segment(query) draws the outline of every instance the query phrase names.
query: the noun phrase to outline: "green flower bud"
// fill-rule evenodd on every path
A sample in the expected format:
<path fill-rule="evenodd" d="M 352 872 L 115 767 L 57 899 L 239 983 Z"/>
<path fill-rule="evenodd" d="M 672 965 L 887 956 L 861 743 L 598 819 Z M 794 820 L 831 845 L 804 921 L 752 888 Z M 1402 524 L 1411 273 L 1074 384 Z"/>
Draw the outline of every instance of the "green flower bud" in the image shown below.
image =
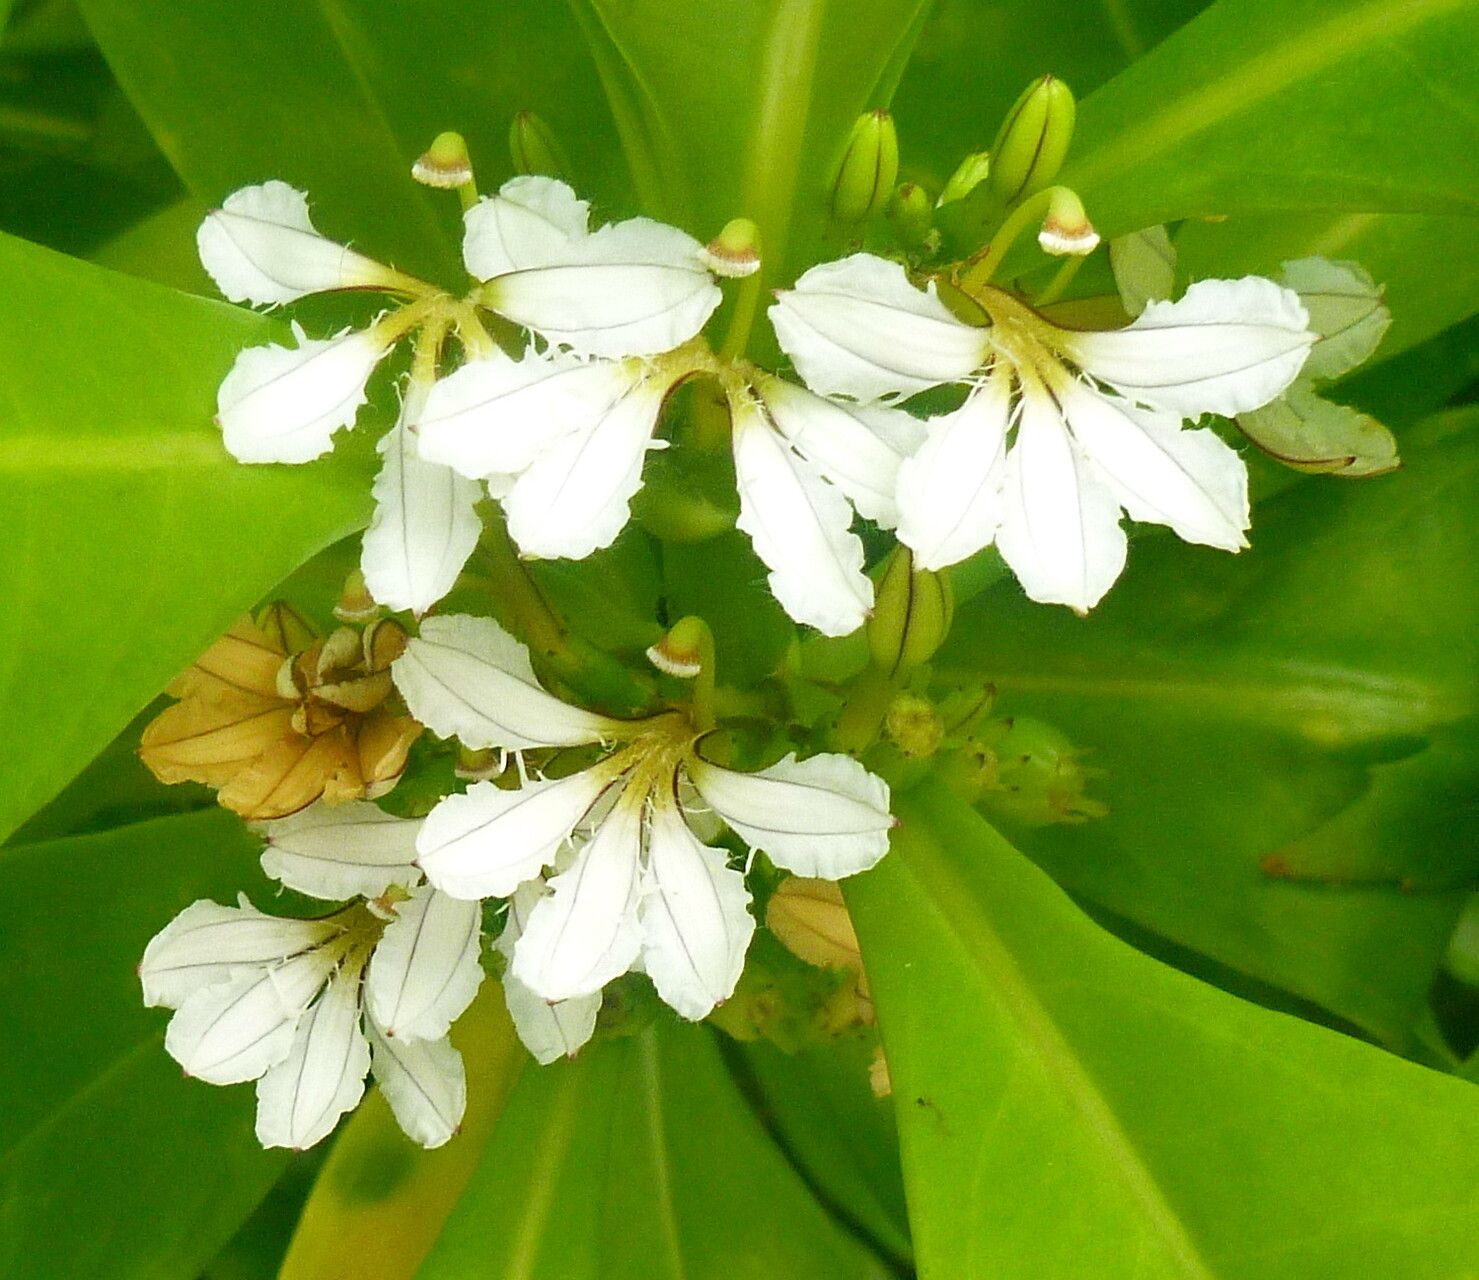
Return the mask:
<path fill-rule="evenodd" d="M 900 676 L 930 660 L 948 634 L 953 614 L 953 596 L 947 576 L 929 571 L 914 571 L 911 553 L 900 545 L 890 555 L 875 594 L 875 608 L 866 628 L 874 666 L 891 676 Z"/>
<path fill-rule="evenodd" d="M 890 226 L 900 243 L 911 248 L 917 248 L 925 243 L 933 230 L 933 212 L 928 194 L 923 188 L 913 183 L 903 183 L 896 188 L 887 205 L 886 213 Z"/>
<path fill-rule="evenodd" d="M 942 206 L 956 202 L 966 197 L 983 181 L 987 178 L 990 170 L 990 153 L 985 151 L 969 153 L 961 162 L 948 180 L 937 201 L 937 206 Z"/>
<path fill-rule="evenodd" d="M 855 123 L 832 187 L 830 211 L 837 222 L 850 225 L 866 222 L 882 209 L 897 180 L 899 157 L 896 127 L 890 112 L 880 109 L 862 114 Z"/>
<path fill-rule="evenodd" d="M 438 135 L 428 149 L 417 159 L 412 169 L 412 176 L 417 182 L 434 188 L 451 190 L 469 186 L 475 179 L 465 139 L 458 132 L 447 131 Z"/>
<path fill-rule="evenodd" d="M 518 174 L 536 174 L 568 181 L 570 168 L 563 151 L 549 126 L 542 118 L 532 111 L 521 111 L 514 116 L 510 129 L 509 147 L 514 167 Z"/>
<path fill-rule="evenodd" d="M 1031 826 L 1080 823 L 1107 814 L 1107 807 L 1085 793 L 1093 771 L 1085 769 L 1073 744 L 1054 726 L 1024 717 L 1016 717 L 989 724 L 976 741 L 982 786 L 980 804 L 988 813 Z"/>
<path fill-rule="evenodd" d="M 931 758 L 939 749 L 944 737 L 944 724 L 940 715 L 929 701 L 914 694 L 903 693 L 896 696 L 885 715 L 884 730 L 887 739 L 908 759 Z"/>
<path fill-rule="evenodd" d="M 1072 91 L 1060 80 L 1048 74 L 1034 82 L 1018 99 L 1004 121 L 991 153 L 992 159 L 987 181 L 989 190 L 1004 205 L 1010 205 L 1039 191 L 1051 184 L 1065 159 L 1073 133 L 1076 110 Z"/>

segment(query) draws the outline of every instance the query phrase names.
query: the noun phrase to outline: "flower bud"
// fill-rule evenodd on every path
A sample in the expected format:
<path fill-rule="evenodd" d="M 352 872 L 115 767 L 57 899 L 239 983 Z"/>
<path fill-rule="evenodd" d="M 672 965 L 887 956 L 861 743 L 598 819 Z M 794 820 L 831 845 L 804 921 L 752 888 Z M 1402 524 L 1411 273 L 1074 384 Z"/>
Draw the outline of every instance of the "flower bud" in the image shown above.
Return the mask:
<path fill-rule="evenodd" d="M 914 570 L 910 550 L 900 545 L 891 553 L 876 591 L 874 611 L 866 627 L 873 665 L 893 676 L 901 675 L 930 660 L 948 634 L 953 614 L 953 596 L 947 576 L 938 573 Z"/>
<path fill-rule="evenodd" d="M 960 163 L 947 182 L 936 203 L 938 207 L 953 203 L 965 198 L 988 176 L 990 169 L 990 153 L 985 151 L 969 153 Z"/>
<path fill-rule="evenodd" d="M 365 623 L 379 616 L 381 609 L 368 590 L 361 570 L 356 567 L 347 576 L 339 597 L 333 608 L 334 616 L 341 622 Z"/>
<path fill-rule="evenodd" d="M 862 114 L 855 123 L 833 185 L 831 195 L 831 214 L 837 222 L 850 225 L 866 222 L 881 210 L 897 180 L 899 155 L 896 127 L 890 112 L 879 109 Z"/>
<path fill-rule="evenodd" d="M 930 701 L 913 694 L 905 693 L 897 695 L 888 707 L 884 722 L 884 732 L 889 741 L 908 759 L 925 759 L 936 754 L 944 738 L 944 721 Z"/>
<path fill-rule="evenodd" d="M 1048 211 L 1038 236 L 1039 244 L 1045 252 L 1057 256 L 1083 256 L 1092 252 L 1099 244 L 1100 238 L 1089 220 L 1079 197 L 1068 188 L 1059 186 L 1052 189 Z"/>
<path fill-rule="evenodd" d="M 1107 806 L 1086 794 L 1093 771 L 1083 768 L 1078 752 L 1062 732 L 1047 723 L 1023 717 L 1015 717 L 990 724 L 978 737 L 983 787 L 979 802 L 990 814 L 1031 826 L 1080 823 L 1107 814 Z"/>
<path fill-rule="evenodd" d="M 1050 185 L 1063 164 L 1073 133 L 1076 110 L 1072 91 L 1060 80 L 1048 74 L 1036 81 L 1025 90 L 1006 117 L 992 149 L 990 171 L 986 180 L 991 193 L 1005 206 L 1026 198 Z"/>
<path fill-rule="evenodd" d="M 511 158 L 516 172 L 522 175 L 536 174 L 568 181 L 570 167 L 563 151 L 548 124 L 532 111 L 517 112 L 511 124 L 509 142 Z"/>
<path fill-rule="evenodd" d="M 474 179 L 472 166 L 464 138 L 458 132 L 448 131 L 438 135 L 428 149 L 417 159 L 412 169 L 412 176 L 417 182 L 434 188 L 451 190 L 471 185 Z"/>
<path fill-rule="evenodd" d="M 740 278 L 753 275 L 761 265 L 759 231 L 754 222 L 746 218 L 736 218 L 727 223 L 719 235 L 700 251 L 700 257 L 714 274 L 727 278 Z"/>
<path fill-rule="evenodd" d="M 645 650 L 649 661 L 662 672 L 676 678 L 688 680 L 696 678 L 703 669 L 706 647 L 712 650 L 712 639 L 709 635 L 707 625 L 698 617 L 690 615 L 679 620 L 660 641 Z"/>
<path fill-rule="evenodd" d="M 905 182 L 896 188 L 887 205 L 886 214 L 890 225 L 898 241 L 907 247 L 915 248 L 925 244 L 933 229 L 933 212 L 928 194 L 918 184 Z"/>

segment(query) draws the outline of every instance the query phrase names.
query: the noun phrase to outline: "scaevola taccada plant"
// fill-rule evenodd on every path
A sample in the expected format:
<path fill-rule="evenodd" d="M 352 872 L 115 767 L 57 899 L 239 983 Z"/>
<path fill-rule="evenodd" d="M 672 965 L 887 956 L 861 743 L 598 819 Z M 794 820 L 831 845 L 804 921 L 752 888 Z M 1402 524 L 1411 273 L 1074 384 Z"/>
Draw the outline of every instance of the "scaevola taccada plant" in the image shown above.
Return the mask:
<path fill-rule="evenodd" d="M 427 730 L 393 788 L 263 790 L 307 797 L 258 825 L 267 875 L 326 905 L 324 914 L 282 919 L 241 904 L 193 903 L 148 945 L 140 971 L 147 1003 L 174 1008 L 165 1046 L 190 1075 L 218 1084 L 257 1080 L 259 1139 L 304 1148 L 328 1135 L 374 1076 L 408 1135 L 431 1147 L 454 1135 L 466 1104 L 465 1071 L 447 1033 L 493 972 L 521 1039 L 541 1063 L 573 1054 L 600 1032 L 612 983 L 647 983 L 679 1017 L 701 1020 L 737 993 L 761 902 L 784 873 L 833 881 L 865 871 L 888 853 L 898 765 L 969 747 L 990 699 L 935 687 L 928 667 L 952 620 L 951 565 L 998 552 L 1031 599 L 1088 612 L 1110 589 L 1127 559 L 1126 517 L 1229 552 L 1247 545 L 1249 506 L 1244 461 L 1200 415 L 1241 415 L 1275 400 L 1295 381 L 1317 336 L 1298 294 L 1265 278 L 1201 281 L 1112 328 L 1078 328 L 1054 304 L 1098 239 L 1077 194 L 1053 183 L 1072 129 L 1060 83 L 1015 107 L 991 156 L 971 156 L 935 205 L 912 182 L 894 192 L 899 146 L 887 112 L 870 112 L 852 133 L 830 190 L 833 260 L 816 261 L 776 293 L 767 315 L 788 367 L 764 368 L 747 354 L 760 307 L 761 245 L 755 224 L 738 217 L 709 242 L 645 216 L 603 222 L 565 180 L 527 171 L 480 197 L 461 138 L 444 134 L 413 169 L 418 180 L 460 193 L 467 286 L 453 291 L 411 276 L 319 232 L 306 194 L 276 180 L 235 191 L 199 228 L 200 259 L 228 300 L 270 308 L 348 290 L 385 299 L 371 322 L 243 350 L 218 390 L 224 447 L 244 464 L 307 464 L 370 410 L 376 369 L 393 366 L 399 407 L 383 436 L 356 586 L 371 597 L 353 615 L 399 612 L 407 639 L 375 677 L 375 708 Z M 715 661 L 725 642 L 700 617 L 652 618 L 654 645 L 626 669 L 643 705 L 610 706 L 559 640 L 569 629 L 530 575 L 532 561 L 581 561 L 613 546 L 634 517 L 666 499 L 642 490 L 647 453 L 660 448 L 721 458 L 738 494 L 726 518 L 747 537 L 775 599 L 793 621 L 833 641 L 868 628 L 862 659 L 807 698 L 795 663 L 763 696 L 725 686 Z M 238 767 L 210 750 L 237 704 L 225 689 L 199 735 L 176 709 L 169 744 L 208 784 Z M 1058 274 L 1041 289 L 1007 287 L 996 278 L 1020 234 L 1032 227 Z M 263 707 L 292 707 L 291 652 L 253 654 Z M 466 788 L 416 782 L 425 760 L 456 757 Z M 474 552 L 498 562 L 487 579 Z"/>

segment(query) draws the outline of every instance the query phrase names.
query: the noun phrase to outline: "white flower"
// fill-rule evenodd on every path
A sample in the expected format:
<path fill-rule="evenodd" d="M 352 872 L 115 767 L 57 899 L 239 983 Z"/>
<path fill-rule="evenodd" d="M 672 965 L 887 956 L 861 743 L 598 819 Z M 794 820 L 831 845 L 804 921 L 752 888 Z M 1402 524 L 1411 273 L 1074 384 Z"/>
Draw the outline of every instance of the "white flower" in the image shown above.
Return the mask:
<path fill-rule="evenodd" d="M 465 214 L 464 258 L 469 273 L 484 282 L 479 302 L 552 343 L 585 355 L 612 358 L 659 355 L 678 347 L 698 333 L 722 299 L 698 241 L 678 229 L 641 217 L 588 231 L 589 206 L 563 183 L 547 177 L 521 176 L 506 182 L 497 195 L 481 201 Z"/>
<path fill-rule="evenodd" d="M 897 494 L 900 536 L 922 569 L 940 569 L 995 541 L 1031 598 L 1087 610 L 1103 596 L 1123 567 L 1126 544 L 1120 516 L 1167 525 L 1185 540 L 1234 551 L 1244 546 L 1249 519 L 1246 473 L 1242 460 L 1210 430 L 1185 430 L 1182 421 L 1204 413 L 1232 414 L 1265 404 L 1293 382 L 1314 339 L 1297 295 L 1262 278 L 1198 282 L 1177 303 L 1154 302 L 1126 329 L 1085 333 L 1058 327 L 1007 294 L 987 288 L 977 298 L 990 323 L 978 327 L 956 317 L 929 287 L 916 289 L 900 265 L 864 254 L 809 270 L 770 310 L 779 340 L 813 391 L 867 402 L 955 382 L 971 387 L 963 407 L 927 423 L 925 443 L 900 467 Z"/>
<path fill-rule="evenodd" d="M 309 339 L 294 322 L 295 346 L 267 345 L 242 351 L 218 391 L 218 420 L 228 452 L 246 463 L 305 463 L 330 451 L 336 431 L 354 426 L 371 374 L 416 319 L 417 311 L 386 316 L 363 330 L 345 330 L 327 339 Z M 481 525 L 474 508 L 481 492 L 472 481 L 418 457 L 413 429 L 434 370 L 414 376 L 403 397 L 400 421 L 379 445 L 385 459 L 373 489 L 377 508 L 364 540 L 362 570 L 373 598 L 392 608 L 424 612 L 450 589 L 478 540 Z M 313 293 L 359 289 L 418 295 L 421 311 L 447 302 L 428 286 L 321 236 L 311 224 L 306 196 L 278 180 L 237 191 L 203 221 L 197 237 L 202 262 L 225 295 L 233 301 L 272 305 L 289 303 Z"/>
<path fill-rule="evenodd" d="M 640 218 L 588 231 L 588 207 L 562 182 L 533 176 L 515 178 L 467 212 L 464 251 L 469 272 L 485 280 L 477 299 L 540 337 L 517 361 L 497 353 L 468 363 L 434 386 L 417 428 L 421 456 L 485 483 L 506 507 L 510 536 L 525 554 L 580 559 L 611 543 L 627 522 L 664 401 L 674 385 L 703 364 L 703 353 L 683 349 L 711 316 L 721 296 L 698 242 L 675 228 Z"/>
<path fill-rule="evenodd" d="M 896 524 L 895 490 L 900 462 L 918 443 L 924 429 L 916 419 L 898 409 L 837 403 L 758 371 L 748 386 L 731 389 L 732 444 L 740 503 L 738 526 L 749 535 L 757 555 L 768 566 L 771 592 L 793 618 L 833 637 L 848 634 L 863 624 L 873 605 L 873 584 L 863 571 L 864 547 L 851 528 L 854 509 L 887 528 Z"/>
<path fill-rule="evenodd" d="M 149 943 L 139 969 L 146 1004 L 176 1009 L 166 1033 L 166 1049 L 189 1074 L 217 1085 L 258 1080 L 257 1136 L 264 1145 L 303 1149 L 322 1140 L 362 1097 L 366 1073 L 373 1071 L 403 1129 L 424 1147 L 440 1146 L 455 1133 L 467 1101 L 462 1060 L 446 1038 L 449 1025 L 467 1007 L 481 982 L 479 904 L 455 899 L 424 883 L 410 862 L 419 823 L 388 817 L 366 803 L 329 808 L 321 805 L 264 827 L 269 841 L 262 865 L 289 886 L 319 897 L 338 898 L 347 891 L 378 895 L 374 907 L 356 904 L 314 920 L 282 919 L 262 914 L 243 897 L 235 908 L 203 900 L 192 904 Z"/>
<path fill-rule="evenodd" d="M 547 1002 L 593 998 L 609 980 L 640 964 L 666 1001 L 686 1018 L 699 1019 L 734 991 L 754 926 L 743 876 L 729 865 L 729 854 L 695 835 L 713 811 L 750 845 L 789 870 L 835 878 L 867 869 L 884 856 L 892 823 L 886 785 L 848 757 L 826 755 L 799 762 L 792 756 L 757 774 L 742 774 L 705 760 L 698 751 L 700 734 L 676 711 L 636 722 L 615 721 L 571 708 L 537 686 L 523 648 L 487 619 L 439 618 L 430 638 L 414 639 L 392 670 L 413 714 L 437 732 L 457 734 L 466 744 L 514 749 L 581 745 L 612 748 L 583 770 L 506 789 L 485 781 L 443 801 L 426 819 L 417 841 L 418 861 L 432 885 L 456 897 L 511 896 L 562 858 L 573 840 L 575 855 L 548 880 L 548 891 L 524 889 L 511 948 L 511 977 Z"/>

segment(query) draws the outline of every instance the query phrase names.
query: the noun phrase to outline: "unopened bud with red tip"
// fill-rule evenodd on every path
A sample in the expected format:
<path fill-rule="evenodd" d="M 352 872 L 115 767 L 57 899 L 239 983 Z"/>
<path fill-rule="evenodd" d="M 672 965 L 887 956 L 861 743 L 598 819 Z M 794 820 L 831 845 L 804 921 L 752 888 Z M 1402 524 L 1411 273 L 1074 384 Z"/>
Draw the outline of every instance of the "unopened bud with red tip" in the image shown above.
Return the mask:
<path fill-rule="evenodd" d="M 1073 134 L 1076 112 L 1075 100 L 1069 86 L 1049 74 L 1036 81 L 1025 90 L 1006 117 L 991 152 L 990 171 L 986 180 L 990 191 L 1002 205 L 1010 205 L 1028 197 L 1050 185 L 1064 162 Z"/>
<path fill-rule="evenodd" d="M 683 618 L 657 643 L 647 649 L 647 656 L 654 666 L 666 674 L 681 679 L 694 679 L 700 674 L 712 651 L 712 638 L 706 623 L 702 619 L 691 615 Z"/>
<path fill-rule="evenodd" d="M 946 183 L 936 203 L 939 208 L 965 198 L 988 177 L 990 169 L 990 152 L 981 151 L 968 154 L 961 162 Z"/>
<path fill-rule="evenodd" d="M 911 248 L 919 247 L 928 240 L 933 229 L 933 209 L 928 193 L 916 183 L 905 182 L 896 188 L 887 205 L 886 214 L 889 224 L 900 243 Z"/>
<path fill-rule="evenodd" d="M 428 149 L 417 160 L 412 168 L 412 176 L 418 183 L 439 189 L 453 190 L 471 185 L 475 179 L 466 143 L 461 134 L 448 130 L 438 135 Z"/>
<path fill-rule="evenodd" d="M 1045 252 L 1058 256 L 1083 256 L 1092 252 L 1100 242 L 1100 238 L 1089 219 L 1078 196 L 1068 188 L 1060 186 L 1051 189 L 1047 213 L 1038 236 L 1039 244 Z"/>
<path fill-rule="evenodd" d="M 736 218 L 727 223 L 719 235 L 700 251 L 700 257 L 714 274 L 727 278 L 740 278 L 753 275 L 761 265 L 759 232 L 755 223 L 748 218 Z"/>
<path fill-rule="evenodd" d="M 875 609 L 865 628 L 874 666 L 893 677 L 902 676 L 928 661 L 947 637 L 953 617 L 953 595 L 947 575 L 915 569 L 909 549 L 901 545 L 891 553 L 875 592 Z"/>
<path fill-rule="evenodd" d="M 837 222 L 847 225 L 862 224 L 881 211 L 897 181 L 899 154 L 896 126 L 890 112 L 878 109 L 861 114 L 854 125 L 832 186 L 830 206 L 832 215 Z"/>
<path fill-rule="evenodd" d="M 540 175 L 568 181 L 570 168 L 564 152 L 550 127 L 542 118 L 532 111 L 519 111 L 514 117 L 510 127 L 509 143 L 511 158 L 516 172 L 522 175 Z"/>

